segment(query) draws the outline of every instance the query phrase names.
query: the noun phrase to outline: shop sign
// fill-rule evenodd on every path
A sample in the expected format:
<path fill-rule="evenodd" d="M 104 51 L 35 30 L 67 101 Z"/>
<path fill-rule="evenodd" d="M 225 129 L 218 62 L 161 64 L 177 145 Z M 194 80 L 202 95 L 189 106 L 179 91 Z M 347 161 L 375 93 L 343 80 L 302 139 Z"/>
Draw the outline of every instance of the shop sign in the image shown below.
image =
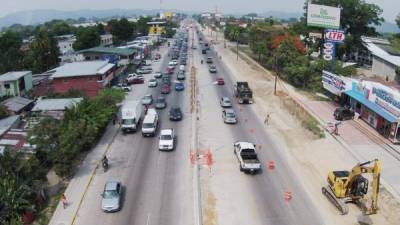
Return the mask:
<path fill-rule="evenodd" d="M 390 113 L 396 117 L 399 117 L 400 116 L 400 112 L 395 109 L 392 107 L 386 102 L 378 98 L 376 98 L 375 101 L 375 103 Z"/>
<path fill-rule="evenodd" d="M 385 90 L 381 88 L 373 87 L 372 89 L 372 93 L 376 95 L 376 97 L 380 98 L 381 99 L 391 105 L 400 110 L 400 101 L 394 97 L 394 95 Z"/>
<path fill-rule="evenodd" d="M 345 39 L 345 35 L 343 30 L 331 29 L 326 29 L 325 32 L 325 40 L 336 43 L 343 43 L 344 39 Z"/>
<path fill-rule="evenodd" d="M 338 29 L 340 25 L 340 8 L 322 5 L 310 4 L 309 2 L 307 10 L 307 25 L 310 26 Z"/>
<path fill-rule="evenodd" d="M 346 81 L 344 77 L 331 73 L 327 71 L 323 71 L 322 75 L 322 79 L 323 87 L 329 91 L 334 94 L 339 95 L 343 92 L 348 90 L 351 89 L 351 83 L 348 82 L 351 82 L 347 80 Z"/>

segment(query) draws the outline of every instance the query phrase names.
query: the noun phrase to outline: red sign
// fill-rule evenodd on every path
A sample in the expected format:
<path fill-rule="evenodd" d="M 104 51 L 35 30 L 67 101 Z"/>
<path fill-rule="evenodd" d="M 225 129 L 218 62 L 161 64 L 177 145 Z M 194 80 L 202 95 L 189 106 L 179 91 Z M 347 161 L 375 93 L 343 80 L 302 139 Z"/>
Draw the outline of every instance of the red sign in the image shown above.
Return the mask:
<path fill-rule="evenodd" d="M 338 42 L 340 43 L 344 41 L 345 37 L 344 31 L 340 30 L 330 29 L 326 29 L 325 32 L 325 39 L 332 42 Z"/>

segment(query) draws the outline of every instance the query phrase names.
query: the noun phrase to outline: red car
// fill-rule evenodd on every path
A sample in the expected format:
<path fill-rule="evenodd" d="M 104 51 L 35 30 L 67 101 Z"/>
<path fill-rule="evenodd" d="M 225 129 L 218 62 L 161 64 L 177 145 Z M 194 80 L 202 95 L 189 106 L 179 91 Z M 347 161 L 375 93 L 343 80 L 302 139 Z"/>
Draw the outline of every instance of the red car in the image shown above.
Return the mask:
<path fill-rule="evenodd" d="M 163 86 L 162 84 L 161 90 L 161 94 L 169 94 L 171 90 L 170 85 L 164 84 Z"/>
<path fill-rule="evenodd" d="M 168 66 L 167 70 L 168 74 L 173 74 L 174 72 L 174 67 L 172 66 Z"/>
<path fill-rule="evenodd" d="M 217 80 L 217 85 L 224 85 L 224 79 L 222 78 L 217 78 L 216 82 Z"/>

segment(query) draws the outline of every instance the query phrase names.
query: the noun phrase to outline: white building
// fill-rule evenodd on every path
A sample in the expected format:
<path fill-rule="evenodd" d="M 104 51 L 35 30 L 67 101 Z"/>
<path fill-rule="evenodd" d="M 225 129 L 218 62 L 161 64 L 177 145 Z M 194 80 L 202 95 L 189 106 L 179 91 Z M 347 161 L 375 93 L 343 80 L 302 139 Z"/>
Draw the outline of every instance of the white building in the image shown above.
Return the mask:
<path fill-rule="evenodd" d="M 372 73 L 377 76 L 389 81 L 395 81 L 400 82 L 400 78 L 396 72 L 397 68 L 400 67 L 400 54 L 394 50 L 389 41 L 385 39 L 365 37 L 362 37 L 363 45 L 367 48 L 368 52 L 372 55 Z"/>
<path fill-rule="evenodd" d="M 112 34 L 103 34 L 105 35 L 100 35 L 101 41 L 100 46 L 109 47 L 113 45 L 113 38 Z"/>
<path fill-rule="evenodd" d="M 73 45 L 73 44 L 76 40 L 76 39 L 75 35 L 63 35 L 61 36 L 57 36 L 56 38 L 58 42 L 58 47 L 61 54 L 62 55 L 67 55 L 73 52 L 74 52 Z"/>

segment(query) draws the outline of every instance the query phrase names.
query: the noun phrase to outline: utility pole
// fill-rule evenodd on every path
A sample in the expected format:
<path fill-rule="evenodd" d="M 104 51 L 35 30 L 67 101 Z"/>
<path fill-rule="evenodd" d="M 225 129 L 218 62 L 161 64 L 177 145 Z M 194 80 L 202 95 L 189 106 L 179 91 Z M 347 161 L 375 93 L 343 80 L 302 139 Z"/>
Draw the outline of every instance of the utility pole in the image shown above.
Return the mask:
<path fill-rule="evenodd" d="M 275 54 L 275 73 L 274 88 L 274 94 L 276 97 L 277 93 L 277 82 L 279 71 L 278 66 L 277 57 Z"/>

